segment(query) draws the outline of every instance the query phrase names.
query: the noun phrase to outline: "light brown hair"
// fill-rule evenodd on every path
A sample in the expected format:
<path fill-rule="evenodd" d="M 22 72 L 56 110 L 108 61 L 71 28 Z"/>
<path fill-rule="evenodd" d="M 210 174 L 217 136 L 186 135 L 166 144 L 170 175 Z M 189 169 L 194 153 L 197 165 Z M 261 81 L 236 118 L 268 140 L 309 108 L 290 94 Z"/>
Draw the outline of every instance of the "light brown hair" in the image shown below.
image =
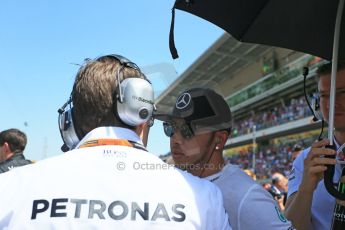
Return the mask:
<path fill-rule="evenodd" d="M 114 57 L 109 55 L 101 57 L 95 60 L 88 61 L 78 72 L 75 81 L 72 94 L 74 121 L 78 135 L 83 136 L 95 128 L 103 126 L 114 126 L 134 129 L 134 128 L 123 123 L 116 115 L 116 104 L 118 87 L 117 76 L 118 71 L 122 66 L 118 60 Z M 134 77 L 143 78 L 139 71 L 129 67 L 124 67 L 120 75 L 120 81 L 127 78 Z"/>

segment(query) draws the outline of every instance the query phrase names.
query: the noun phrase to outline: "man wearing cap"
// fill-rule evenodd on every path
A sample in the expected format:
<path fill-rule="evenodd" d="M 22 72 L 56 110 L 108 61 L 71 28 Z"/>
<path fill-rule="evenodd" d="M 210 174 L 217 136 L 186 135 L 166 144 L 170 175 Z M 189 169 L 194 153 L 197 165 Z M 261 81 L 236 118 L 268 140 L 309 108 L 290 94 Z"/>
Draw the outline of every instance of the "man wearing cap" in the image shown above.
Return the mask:
<path fill-rule="evenodd" d="M 285 209 L 285 205 L 287 196 L 288 186 L 288 179 L 282 174 L 278 172 L 276 172 L 272 174 L 272 192 L 278 196 L 273 197 L 277 199 L 280 208 L 283 212 Z"/>
<path fill-rule="evenodd" d="M 231 111 L 223 97 L 212 90 L 204 88 L 192 88 L 179 95 L 171 114 L 157 114 L 154 118 L 164 121 L 163 125 L 165 134 L 170 138 L 171 153 L 176 167 L 184 169 L 196 176 L 206 179 L 214 183 L 222 190 L 225 208 L 228 213 L 231 226 L 234 229 L 242 230 L 261 229 L 293 229 L 290 222 L 280 212 L 276 202 L 267 191 L 254 181 L 239 168 L 235 165 L 225 164 L 222 152 L 231 131 L 232 123 Z"/>

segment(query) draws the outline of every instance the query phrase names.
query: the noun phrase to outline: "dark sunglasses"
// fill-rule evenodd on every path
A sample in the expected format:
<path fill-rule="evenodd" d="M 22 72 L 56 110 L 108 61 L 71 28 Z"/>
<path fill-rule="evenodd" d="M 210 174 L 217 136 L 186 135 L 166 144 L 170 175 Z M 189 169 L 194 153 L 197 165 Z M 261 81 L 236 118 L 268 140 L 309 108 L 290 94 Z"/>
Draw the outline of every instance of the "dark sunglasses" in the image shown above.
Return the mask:
<path fill-rule="evenodd" d="M 181 124 L 183 125 L 178 126 L 173 122 L 163 122 L 163 126 L 165 135 L 171 138 L 178 129 L 180 131 L 181 135 L 184 139 L 189 139 L 193 137 L 194 135 L 193 131 L 191 129 L 189 124 L 185 123 Z"/>

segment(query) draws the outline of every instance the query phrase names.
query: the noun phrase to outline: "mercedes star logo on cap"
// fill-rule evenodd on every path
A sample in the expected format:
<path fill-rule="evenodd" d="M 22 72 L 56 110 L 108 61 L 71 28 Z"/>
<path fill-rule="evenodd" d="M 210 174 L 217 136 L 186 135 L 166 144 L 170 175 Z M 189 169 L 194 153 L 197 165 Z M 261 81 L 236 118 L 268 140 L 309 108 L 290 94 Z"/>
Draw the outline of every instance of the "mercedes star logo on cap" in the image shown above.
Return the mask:
<path fill-rule="evenodd" d="M 181 94 L 177 100 L 176 105 L 175 105 L 177 109 L 183 109 L 185 108 L 190 104 L 191 100 L 191 95 L 188 93 L 183 93 L 182 96 Z"/>

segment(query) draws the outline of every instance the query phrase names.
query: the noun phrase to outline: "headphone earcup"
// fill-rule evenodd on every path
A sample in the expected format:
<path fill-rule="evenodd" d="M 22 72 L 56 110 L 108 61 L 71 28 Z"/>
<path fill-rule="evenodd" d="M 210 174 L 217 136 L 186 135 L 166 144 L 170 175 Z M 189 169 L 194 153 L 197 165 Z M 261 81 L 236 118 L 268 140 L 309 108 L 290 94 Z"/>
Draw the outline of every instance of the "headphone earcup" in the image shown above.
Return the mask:
<path fill-rule="evenodd" d="M 65 111 L 59 115 L 59 119 L 58 120 L 60 133 L 65 145 L 67 146 L 69 150 L 72 149 L 79 143 L 80 139 L 77 134 L 75 130 L 73 119 L 73 108 L 72 108 Z"/>
<path fill-rule="evenodd" d="M 119 99 L 119 95 L 116 103 L 116 107 L 117 117 L 124 123 L 131 126 L 136 126 L 145 123 L 152 115 L 154 107 L 154 94 L 152 86 L 147 80 L 139 78 L 127 78 L 121 82 L 120 85 L 123 96 L 123 100 L 122 103 Z"/>
<path fill-rule="evenodd" d="M 323 120 L 323 118 L 320 107 L 320 100 L 319 96 L 313 96 L 311 102 L 311 106 L 313 110 L 315 117 L 318 120 Z"/>

